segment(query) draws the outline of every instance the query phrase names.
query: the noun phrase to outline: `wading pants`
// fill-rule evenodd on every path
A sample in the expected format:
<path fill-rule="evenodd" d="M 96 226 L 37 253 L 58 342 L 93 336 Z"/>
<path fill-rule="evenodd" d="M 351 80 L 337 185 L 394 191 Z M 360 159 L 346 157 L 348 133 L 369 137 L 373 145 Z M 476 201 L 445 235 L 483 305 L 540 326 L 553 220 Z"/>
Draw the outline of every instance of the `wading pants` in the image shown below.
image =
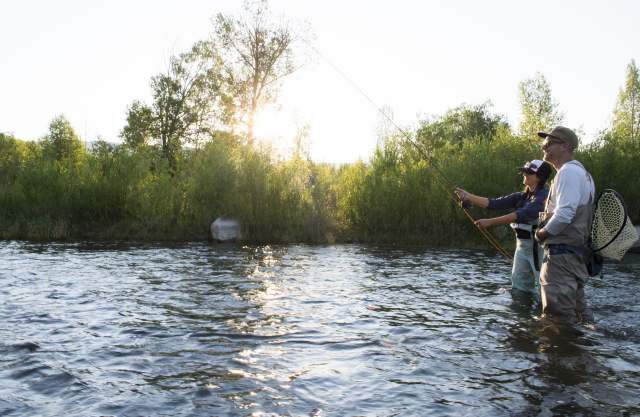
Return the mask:
<path fill-rule="evenodd" d="M 584 288 L 588 275 L 584 261 L 577 255 L 573 253 L 550 254 L 548 249 L 545 250 L 540 276 L 543 316 L 553 318 L 568 323 L 575 323 L 579 321 L 593 321 L 592 312 L 587 308 L 584 292 Z"/>
<path fill-rule="evenodd" d="M 517 244 L 512 267 L 512 289 L 527 293 L 539 300 L 540 300 L 540 264 L 543 258 L 543 249 L 532 239 L 521 239 L 515 239 Z M 537 260 L 533 252 L 534 246 L 538 253 Z M 536 259 L 538 263 L 536 266 Z"/>

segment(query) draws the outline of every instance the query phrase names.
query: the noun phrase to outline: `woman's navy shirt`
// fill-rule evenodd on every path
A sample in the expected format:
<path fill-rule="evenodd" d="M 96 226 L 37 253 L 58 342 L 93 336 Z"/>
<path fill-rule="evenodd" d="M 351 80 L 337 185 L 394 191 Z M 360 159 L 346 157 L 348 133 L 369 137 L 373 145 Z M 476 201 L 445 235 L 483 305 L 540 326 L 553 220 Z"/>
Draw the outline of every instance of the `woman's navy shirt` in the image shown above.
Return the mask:
<path fill-rule="evenodd" d="M 533 223 L 538 219 L 538 213 L 543 211 L 549 192 L 548 188 L 543 187 L 536 189 L 527 199 L 526 192 L 516 192 L 505 196 L 494 198 L 489 198 L 488 209 L 502 209 L 515 208 L 516 218 L 516 222 L 528 224 Z"/>

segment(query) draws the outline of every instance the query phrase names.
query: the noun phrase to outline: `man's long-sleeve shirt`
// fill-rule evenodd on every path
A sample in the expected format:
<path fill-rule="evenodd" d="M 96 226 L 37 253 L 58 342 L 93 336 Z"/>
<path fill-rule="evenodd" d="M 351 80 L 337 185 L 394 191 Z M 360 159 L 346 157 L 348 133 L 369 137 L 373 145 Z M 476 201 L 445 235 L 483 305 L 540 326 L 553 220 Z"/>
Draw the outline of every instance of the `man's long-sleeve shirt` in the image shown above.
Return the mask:
<path fill-rule="evenodd" d="M 551 188 L 548 202 L 545 212 L 553 213 L 544 228 L 550 235 L 556 235 L 563 231 L 573 220 L 578 207 L 583 205 L 593 203 L 595 195 L 595 187 L 592 178 L 580 162 L 573 160 L 563 164 L 557 173 Z"/>

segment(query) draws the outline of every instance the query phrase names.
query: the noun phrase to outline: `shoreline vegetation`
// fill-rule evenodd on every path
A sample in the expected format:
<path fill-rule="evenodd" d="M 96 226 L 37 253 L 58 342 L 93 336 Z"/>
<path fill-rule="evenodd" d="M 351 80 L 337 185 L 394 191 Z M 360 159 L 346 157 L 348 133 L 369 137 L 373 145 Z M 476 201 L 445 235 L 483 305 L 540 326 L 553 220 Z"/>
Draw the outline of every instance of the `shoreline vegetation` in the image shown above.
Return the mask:
<path fill-rule="evenodd" d="M 88 147 L 79 138 L 70 122 L 62 115 L 52 119 L 48 134 L 37 141 L 22 140 L 7 133 L 0 133 L 0 240 L 63 240 L 189 241 L 209 239 L 209 224 L 220 215 L 240 220 L 246 242 L 277 243 L 394 243 L 445 246 L 484 247 L 485 242 L 454 201 L 450 192 L 459 185 L 480 195 L 497 196 L 523 189 L 517 168 L 527 161 L 542 157 L 535 135 L 564 121 L 544 76 L 539 73 L 519 85 L 522 119 L 519 126 L 511 127 L 504 116 L 492 113 L 490 101 L 479 105 L 463 104 L 442 114 L 421 120 L 408 133 L 414 145 L 400 132 L 388 127 L 378 132 L 378 147 L 369 160 L 339 165 L 314 162 L 309 158 L 308 125 L 299 130 L 291 156 L 279 157 L 253 133 L 254 119 L 261 106 L 275 103 L 280 86 L 299 65 L 294 41 L 299 35 L 286 26 L 268 19 L 268 5 L 262 0 L 245 9 L 248 19 L 217 15 L 210 40 L 196 43 L 191 50 L 172 58 L 168 70 L 151 78 L 152 103 L 133 102 L 127 111 L 127 120 L 121 134 L 122 144 L 115 145 L 99 138 Z M 577 157 L 593 175 L 598 192 L 610 187 L 623 194 L 633 223 L 640 222 L 640 190 L 637 185 L 637 170 L 640 165 L 640 75 L 632 59 L 608 128 L 578 150 Z M 512 242 L 510 230 L 505 227 L 491 230 L 502 242 Z M 475 219 L 494 215 L 480 209 L 471 209 Z M 252 55 L 253 66 L 247 67 L 244 52 Z M 258 35 L 254 38 L 242 38 L 248 32 Z"/>
<path fill-rule="evenodd" d="M 242 143 L 240 138 L 222 133 L 199 149 L 186 149 L 177 154 L 178 169 L 173 171 L 156 147 L 135 150 L 98 141 L 88 150 L 78 145 L 72 157 L 57 159 L 52 155 L 50 141 L 30 142 L 0 133 L 0 238 L 46 241 L 72 239 L 111 240 L 155 240 L 184 241 L 209 239 L 209 224 L 218 216 L 232 216 L 241 222 L 245 241 L 279 243 L 334 243 L 339 242 L 427 244 L 435 246 L 483 246 L 482 238 L 452 199 L 441 176 L 482 195 L 494 196 L 522 189 L 516 167 L 538 155 L 529 140 L 512 134 L 508 127 L 502 125 L 494 135 L 465 138 L 459 143 L 442 143 L 431 151 L 430 161 L 424 161 L 402 137 L 390 137 L 369 161 L 337 166 L 314 162 L 298 154 L 286 159 L 275 159 L 270 150 Z M 576 157 L 593 173 L 598 189 L 614 188 L 624 196 L 633 222 L 639 222 L 640 196 L 634 173 L 640 162 L 639 143 L 609 137 L 581 149 Z M 492 230 L 502 240 L 511 241 L 509 230 L 502 228 Z M 474 209 L 471 214 L 477 218 L 486 217 L 486 211 Z M 418 128 L 416 142 L 426 146 Z M 53 123 L 67 123 L 61 118 Z"/>

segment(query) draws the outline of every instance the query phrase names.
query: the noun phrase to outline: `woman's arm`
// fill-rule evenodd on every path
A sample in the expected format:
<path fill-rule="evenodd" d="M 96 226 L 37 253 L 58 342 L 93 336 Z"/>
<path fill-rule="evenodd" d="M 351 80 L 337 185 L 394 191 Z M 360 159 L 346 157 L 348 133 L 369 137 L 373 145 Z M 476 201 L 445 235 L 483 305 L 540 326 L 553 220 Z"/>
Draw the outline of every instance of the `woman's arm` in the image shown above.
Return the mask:
<path fill-rule="evenodd" d="M 498 225 L 502 225 L 511 223 L 516 221 L 517 216 L 515 212 L 514 212 L 501 216 L 493 218 L 475 220 L 475 224 L 480 227 L 485 228 Z"/>
<path fill-rule="evenodd" d="M 469 202 L 475 205 L 483 208 L 487 208 L 489 204 L 489 199 L 486 197 L 478 196 L 470 193 L 459 187 L 457 187 L 454 191 L 461 201 L 465 202 Z"/>

